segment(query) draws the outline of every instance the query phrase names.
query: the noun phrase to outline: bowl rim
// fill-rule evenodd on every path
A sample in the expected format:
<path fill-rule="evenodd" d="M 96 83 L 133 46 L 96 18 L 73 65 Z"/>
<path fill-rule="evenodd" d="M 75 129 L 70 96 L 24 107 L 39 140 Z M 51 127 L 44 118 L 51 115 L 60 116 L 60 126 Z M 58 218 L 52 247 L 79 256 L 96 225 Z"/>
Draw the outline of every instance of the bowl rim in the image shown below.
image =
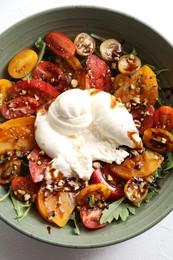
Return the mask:
<path fill-rule="evenodd" d="M 159 32 L 148 24 L 133 16 L 121 11 L 115 9 L 100 7 L 101 6 L 90 5 L 84 6 L 86 5 L 68 5 L 70 6 L 52 8 L 38 12 L 28 16 L 17 22 L 8 28 L 0 34 L 0 37 L 4 37 L 17 26 L 19 26 L 29 21 L 33 18 L 35 18 L 38 16 L 46 14 L 53 12 L 64 10 L 75 9 L 91 9 L 104 11 L 113 13 L 117 13 L 123 16 L 125 16 L 136 21 L 138 23 L 143 24 L 143 26 L 148 27 L 154 33 L 158 35 L 173 48 L 173 44 L 165 37 Z M 107 243 L 88 245 L 83 246 L 62 244 L 59 242 L 55 242 L 47 240 L 43 238 L 39 238 L 33 234 L 28 234 L 30 233 L 26 231 L 13 224 L 0 213 L 0 219 L 17 231 L 30 237 L 41 242 L 52 245 L 68 248 L 95 248 L 109 246 L 123 242 L 135 237 L 145 232 L 156 225 L 157 224 L 170 213 L 173 209 L 173 203 L 169 208 L 165 209 L 164 213 L 159 217 L 145 227 L 139 230 L 141 231 L 136 231 L 131 235 L 130 235 L 124 239 L 123 238 L 121 239 L 117 242 L 116 243 L 112 241 L 112 242 L 108 241 Z"/>

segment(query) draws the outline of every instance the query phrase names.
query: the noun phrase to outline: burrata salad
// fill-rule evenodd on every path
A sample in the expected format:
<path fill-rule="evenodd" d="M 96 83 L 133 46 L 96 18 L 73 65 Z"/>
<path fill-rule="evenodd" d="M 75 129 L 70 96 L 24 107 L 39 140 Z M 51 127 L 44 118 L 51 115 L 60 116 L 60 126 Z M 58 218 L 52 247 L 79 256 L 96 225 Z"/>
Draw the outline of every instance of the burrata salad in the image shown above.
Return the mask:
<path fill-rule="evenodd" d="M 34 48 L 21 50 L 9 61 L 7 70 L 9 77 L 0 79 L 0 109 L 1 113 L 0 136 L 0 183 L 7 192 L 1 195 L 0 200 L 10 199 L 15 210 L 18 221 L 30 213 L 29 209 L 34 205 L 39 214 L 50 224 L 63 227 L 70 221 L 74 221 L 75 235 L 80 233 L 79 226 L 80 222 L 86 229 L 97 229 L 108 225 L 112 222 L 118 220 L 124 221 L 131 215 L 137 214 L 138 208 L 147 203 L 155 196 L 159 196 L 158 192 L 161 188 L 159 183 L 162 178 L 169 175 L 169 170 L 172 166 L 173 136 L 171 132 L 173 128 L 173 108 L 159 92 L 156 68 L 142 63 L 134 48 L 127 52 L 125 45 L 115 38 L 106 39 L 95 34 L 89 34 L 83 31 L 71 39 L 64 33 L 57 31 L 52 31 L 47 33 L 44 39 L 40 38 L 36 40 Z"/>

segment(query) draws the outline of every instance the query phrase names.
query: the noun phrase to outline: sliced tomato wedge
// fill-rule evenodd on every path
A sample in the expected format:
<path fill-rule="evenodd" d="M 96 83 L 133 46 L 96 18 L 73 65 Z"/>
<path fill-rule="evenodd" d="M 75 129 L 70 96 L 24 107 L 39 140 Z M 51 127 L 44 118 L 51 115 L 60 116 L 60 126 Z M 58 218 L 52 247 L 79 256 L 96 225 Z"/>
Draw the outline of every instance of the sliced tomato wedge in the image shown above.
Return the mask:
<path fill-rule="evenodd" d="M 38 190 L 38 186 L 30 179 L 24 176 L 17 176 L 12 180 L 11 185 L 12 189 L 14 193 L 20 201 L 27 202 L 25 201 L 30 201 L 34 202 L 36 198 Z"/>
<path fill-rule="evenodd" d="M 27 81 L 29 80 L 19 81 L 10 87 L 7 92 L 7 100 L 10 100 L 19 97 L 24 96 L 28 96 L 33 97 L 38 100 L 40 104 L 43 104 L 56 97 L 60 94 L 59 93 L 54 87 L 47 83 L 41 80 L 31 79 L 33 80 Z"/>
<path fill-rule="evenodd" d="M 56 31 L 50 31 L 46 36 L 45 40 L 48 46 L 54 53 L 59 55 L 60 56 L 64 58 L 67 58 L 75 55 L 76 48 L 74 44 L 68 36 L 60 32 Z"/>
<path fill-rule="evenodd" d="M 80 210 L 80 216 L 83 224 L 86 228 L 91 229 L 98 229 L 103 227 L 109 224 L 110 223 L 105 223 L 101 224 L 100 221 L 100 219 L 102 215 L 102 209 L 98 208 L 91 208 L 87 205 L 84 205 Z"/>
<path fill-rule="evenodd" d="M 111 169 L 107 170 L 106 167 L 101 167 L 103 168 L 95 169 L 93 172 L 90 179 L 90 182 L 94 184 L 98 183 L 102 183 L 107 185 L 108 189 L 110 190 L 110 194 L 109 199 L 114 200 L 120 198 L 124 196 L 124 189 L 122 185 L 122 187 L 118 187 L 118 178 L 116 178 L 115 174 L 111 174 Z"/>
<path fill-rule="evenodd" d="M 139 131 L 140 134 L 143 134 L 144 131 L 149 128 L 153 127 L 154 122 L 154 118 L 155 108 L 151 105 L 147 105 L 149 106 L 142 108 L 144 107 L 140 107 L 137 109 L 133 109 L 132 112 L 133 118 L 139 121 L 140 122 Z"/>
<path fill-rule="evenodd" d="M 66 83 L 64 74 L 60 68 L 58 66 L 51 62 L 47 61 L 42 61 L 38 63 L 36 67 L 32 73 L 32 77 L 33 79 L 37 79 L 42 80 L 50 84 L 56 88 L 58 90 L 63 89 L 66 87 L 67 83 Z"/>
<path fill-rule="evenodd" d="M 7 119 L 12 119 L 27 116 L 29 116 L 35 113 L 40 105 L 39 101 L 38 101 L 34 98 L 27 96 L 23 96 L 11 100 L 6 103 L 2 106 L 2 115 Z"/>
<path fill-rule="evenodd" d="M 44 219 L 49 222 L 54 223 L 60 227 L 61 227 L 65 226 L 69 219 L 76 206 L 75 199 L 76 194 L 71 192 L 63 192 L 51 191 L 47 189 L 45 183 L 43 183 L 40 188 L 37 197 L 36 202 L 37 208 L 39 212 Z"/>
<path fill-rule="evenodd" d="M 87 76 L 89 79 L 91 88 L 94 88 L 109 92 L 111 91 L 112 87 L 111 77 L 111 73 L 109 68 L 105 62 L 96 56 L 92 54 L 90 55 L 89 55 L 86 62 Z"/>
<path fill-rule="evenodd" d="M 50 159 L 39 147 L 36 147 L 29 155 L 28 157 L 29 161 L 29 168 L 31 177 L 34 183 L 42 181 L 44 178 L 44 176 L 45 170 L 47 166 Z"/>
<path fill-rule="evenodd" d="M 173 129 L 173 108 L 170 106 L 163 106 L 159 107 L 155 112 L 154 115 L 154 126 L 158 128 L 161 128 L 165 130 L 170 131 Z"/>

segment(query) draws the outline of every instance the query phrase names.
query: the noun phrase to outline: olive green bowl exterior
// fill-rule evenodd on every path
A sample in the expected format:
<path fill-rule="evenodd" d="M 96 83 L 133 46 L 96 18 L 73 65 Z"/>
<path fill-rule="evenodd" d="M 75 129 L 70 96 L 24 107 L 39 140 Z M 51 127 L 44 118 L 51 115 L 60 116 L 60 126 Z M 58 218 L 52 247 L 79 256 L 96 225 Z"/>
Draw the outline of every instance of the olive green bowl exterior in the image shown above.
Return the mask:
<path fill-rule="evenodd" d="M 146 62 L 155 66 L 159 69 L 164 68 L 169 68 L 173 69 L 173 50 L 171 45 L 160 35 L 149 27 L 137 20 L 122 13 L 100 8 L 76 6 L 77 7 L 58 8 L 40 13 L 26 19 L 16 24 L 0 35 L 0 78 L 7 76 L 6 72 L 8 63 L 15 53 L 32 46 L 38 37 L 44 37 L 46 33 L 52 30 L 57 30 L 65 33 L 73 39 L 76 34 L 82 32 L 92 33 L 106 37 L 116 37 L 119 41 L 124 42 L 125 50 L 131 50 L 135 48 L 139 56 Z M 19 231 L 29 236 L 44 242 L 59 246 L 78 248 L 86 248 L 101 247 L 116 244 L 136 236 L 147 230 L 156 224 L 172 211 L 173 207 L 173 175 L 171 174 L 161 182 L 161 187 L 160 194 L 154 197 L 150 203 L 142 205 L 137 211 L 136 215 L 130 216 L 126 222 L 115 222 L 101 229 L 93 231 L 89 231 L 84 228 L 81 229 L 80 235 L 74 235 L 71 222 L 63 228 L 59 228 L 52 225 L 43 220 L 34 207 L 25 218 L 20 221 L 16 220 L 15 213 L 11 202 L 8 198 L 0 203 L 0 218 Z M 166 86 L 173 87 L 173 71 L 162 73 L 159 83 L 162 87 Z M 0 196 L 4 191 L 4 187 L 0 186 Z M 48 226 L 52 227 L 49 234 L 48 230 Z"/>

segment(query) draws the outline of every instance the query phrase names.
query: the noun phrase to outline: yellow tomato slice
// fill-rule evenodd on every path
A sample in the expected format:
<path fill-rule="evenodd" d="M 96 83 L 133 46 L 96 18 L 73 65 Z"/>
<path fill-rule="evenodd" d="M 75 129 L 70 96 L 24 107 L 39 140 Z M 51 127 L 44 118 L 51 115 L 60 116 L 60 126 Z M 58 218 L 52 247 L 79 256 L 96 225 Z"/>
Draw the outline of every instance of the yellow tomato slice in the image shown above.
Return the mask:
<path fill-rule="evenodd" d="M 76 200 L 77 204 L 81 206 L 82 206 L 88 203 L 88 200 L 93 196 L 95 197 L 93 198 L 97 201 L 103 200 L 104 201 L 108 199 L 110 195 L 110 191 L 107 185 L 105 184 L 100 183 L 98 184 L 93 184 L 89 185 L 82 189 L 80 193 L 77 195 Z"/>
<path fill-rule="evenodd" d="M 111 165 L 111 169 L 115 174 L 124 179 L 128 180 L 134 177 L 143 177 L 148 176 L 155 172 L 159 166 L 160 166 L 164 159 L 165 158 L 161 155 L 155 152 L 148 150 L 147 150 L 140 154 L 134 157 L 130 157 L 126 159 L 125 160 L 121 165 L 113 164 Z"/>
<path fill-rule="evenodd" d="M 9 63 L 8 67 L 8 71 L 11 77 L 18 79 L 22 78 L 25 76 L 33 69 L 37 62 L 38 58 L 38 56 L 36 52 L 30 49 L 26 49 L 16 54 Z"/>
<path fill-rule="evenodd" d="M 157 128 L 149 128 L 145 130 L 142 138 L 144 143 L 147 147 L 153 151 L 155 151 L 159 153 L 163 153 L 172 152 L 173 150 L 173 135 L 168 131 L 163 129 Z"/>
<path fill-rule="evenodd" d="M 1 109 L 3 104 L 6 97 L 7 92 L 8 88 L 12 86 L 12 85 L 11 81 L 10 81 L 6 79 L 0 79 L 0 109 Z"/>
<path fill-rule="evenodd" d="M 120 98 L 123 103 L 127 103 L 129 102 L 136 108 L 144 103 L 146 105 L 154 105 L 158 97 L 158 85 L 155 73 L 151 70 L 149 66 L 145 65 L 142 67 L 133 74 L 129 80 L 130 85 L 125 83 L 128 82 L 128 77 L 124 78 L 124 85 L 122 80 L 121 85 L 122 86 L 117 86 L 116 83 L 120 81 L 115 79 L 114 84 L 115 90 L 117 87 L 117 89 L 114 94 L 116 98 Z"/>
<path fill-rule="evenodd" d="M 8 120 L 0 125 L 0 154 L 4 154 L 7 150 L 12 150 L 29 151 L 33 149 L 36 145 L 34 135 L 34 125 L 35 119 L 34 115 L 29 117 L 25 117 Z"/>
<path fill-rule="evenodd" d="M 43 218 L 49 222 L 50 222 L 54 223 L 60 227 L 61 227 L 65 226 L 69 219 L 76 206 L 75 197 L 73 193 L 69 192 L 53 192 L 46 190 L 46 186 L 42 185 L 39 191 L 36 199 L 36 203 L 38 211 Z"/>

